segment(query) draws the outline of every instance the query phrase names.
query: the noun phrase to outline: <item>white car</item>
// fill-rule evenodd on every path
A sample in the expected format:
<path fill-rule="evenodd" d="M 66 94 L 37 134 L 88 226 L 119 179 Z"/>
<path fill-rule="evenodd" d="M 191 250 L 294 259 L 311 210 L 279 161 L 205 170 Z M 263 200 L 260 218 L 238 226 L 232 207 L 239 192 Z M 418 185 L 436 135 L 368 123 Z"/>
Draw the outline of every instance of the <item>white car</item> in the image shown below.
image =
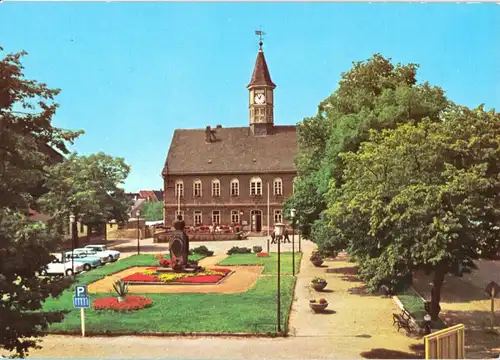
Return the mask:
<path fill-rule="evenodd" d="M 86 249 L 90 249 L 97 252 L 98 254 L 102 254 L 107 256 L 109 262 L 113 262 L 118 260 L 120 257 L 120 252 L 116 250 L 108 250 L 106 246 L 107 245 L 89 245 L 85 246 Z"/>
<path fill-rule="evenodd" d="M 45 269 L 41 271 L 41 275 L 62 275 L 71 276 L 79 273 L 84 270 L 84 265 L 80 263 L 76 262 L 73 263 L 73 269 L 71 261 L 61 262 L 60 256 L 54 255 L 56 258 L 54 261 L 46 265 Z"/>
<path fill-rule="evenodd" d="M 87 256 L 96 257 L 100 259 L 102 263 L 106 263 L 109 260 L 107 256 L 97 252 L 94 250 L 87 248 L 76 248 L 78 249 L 74 249 L 74 253 L 79 255 L 83 255 Z"/>

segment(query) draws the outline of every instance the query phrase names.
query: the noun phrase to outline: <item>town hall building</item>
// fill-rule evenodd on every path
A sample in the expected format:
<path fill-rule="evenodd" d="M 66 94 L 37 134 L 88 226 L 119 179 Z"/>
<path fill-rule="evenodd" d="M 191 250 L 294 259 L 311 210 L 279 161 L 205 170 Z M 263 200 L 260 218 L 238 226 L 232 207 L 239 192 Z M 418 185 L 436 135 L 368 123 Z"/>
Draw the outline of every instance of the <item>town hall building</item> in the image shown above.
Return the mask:
<path fill-rule="evenodd" d="M 296 175 L 295 159 L 297 151 L 296 126 L 274 126 L 274 91 L 276 86 L 272 81 L 264 55 L 261 42 L 251 80 L 247 87 L 249 94 L 249 126 L 240 127 L 208 126 L 204 129 L 175 129 L 162 174 L 164 181 L 165 224 L 171 224 L 180 214 L 188 226 L 220 224 L 238 224 L 251 226 L 251 231 L 262 231 L 278 222 L 283 222 L 283 202 L 293 191 L 293 180 Z"/>

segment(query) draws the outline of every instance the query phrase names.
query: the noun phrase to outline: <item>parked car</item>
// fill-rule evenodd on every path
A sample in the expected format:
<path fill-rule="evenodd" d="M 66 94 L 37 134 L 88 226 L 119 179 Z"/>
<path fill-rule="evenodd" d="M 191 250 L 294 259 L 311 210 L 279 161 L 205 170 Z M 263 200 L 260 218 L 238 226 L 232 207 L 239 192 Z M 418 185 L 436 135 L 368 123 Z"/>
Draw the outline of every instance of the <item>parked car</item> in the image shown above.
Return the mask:
<path fill-rule="evenodd" d="M 75 262 L 72 269 L 72 261 L 67 261 L 63 262 L 59 256 L 53 254 L 56 258 L 55 260 L 45 266 L 45 268 L 40 273 L 41 276 L 48 275 L 62 275 L 71 276 L 79 273 L 84 270 L 84 265 L 80 263 Z"/>
<path fill-rule="evenodd" d="M 75 254 L 76 253 L 79 254 L 83 254 L 87 256 L 92 256 L 97 257 L 102 261 L 100 262 L 105 263 L 109 261 L 109 258 L 106 256 L 93 250 L 86 248 L 78 248 L 73 250 Z"/>
<path fill-rule="evenodd" d="M 120 257 L 120 252 L 116 250 L 111 250 L 107 249 L 106 245 L 97 244 L 95 245 L 88 245 L 84 247 L 95 251 L 98 253 L 102 253 L 108 257 L 108 261 L 111 262 L 117 261 Z"/>
<path fill-rule="evenodd" d="M 86 271 L 88 271 L 101 265 L 102 265 L 102 262 L 99 257 L 86 255 L 82 253 L 73 253 L 71 251 L 64 253 L 64 257 L 67 261 L 71 262 L 72 257 L 74 262 L 77 262 L 83 264 L 85 272 Z"/>

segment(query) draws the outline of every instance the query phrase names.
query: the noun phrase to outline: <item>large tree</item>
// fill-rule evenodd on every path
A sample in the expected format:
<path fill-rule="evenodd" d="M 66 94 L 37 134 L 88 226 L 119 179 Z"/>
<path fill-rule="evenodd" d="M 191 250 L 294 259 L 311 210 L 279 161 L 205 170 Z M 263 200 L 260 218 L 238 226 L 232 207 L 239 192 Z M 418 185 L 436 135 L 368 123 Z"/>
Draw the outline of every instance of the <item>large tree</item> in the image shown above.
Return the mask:
<path fill-rule="evenodd" d="M 80 156 L 72 153 L 65 161 L 50 168 L 46 185 L 51 191 L 42 196 L 40 200 L 43 210 L 51 215 L 62 224 L 66 224 L 70 214 L 74 216 L 85 224 L 99 224 L 114 219 L 120 222 L 127 220 L 127 211 L 131 203 L 120 186 L 124 183 L 130 171 L 130 167 L 125 162 L 123 158 L 110 156 L 101 152 L 87 156 Z M 73 246 L 78 247 L 78 238 Z M 76 222 L 72 225 L 76 227 Z"/>
<path fill-rule="evenodd" d="M 431 314 L 434 320 L 438 317 L 441 288 L 446 274 L 460 275 L 475 268 L 474 260 L 485 254 L 498 251 L 500 235 L 500 179 L 500 115 L 492 111 L 486 112 L 482 107 L 472 110 L 462 107 L 455 107 L 443 115 L 440 122 L 434 122 L 427 119 L 419 123 L 408 123 L 394 129 L 378 132 L 372 131 L 369 141 L 363 143 L 358 152 L 349 152 L 341 154 L 345 169 L 342 187 L 331 185 L 327 213 L 332 234 L 319 248 L 336 249 L 348 248 L 349 252 L 360 264 L 360 276 L 374 290 L 383 284 L 394 288 L 417 269 L 433 274 Z"/>
<path fill-rule="evenodd" d="M 325 223 L 319 220 L 320 215 L 326 208 L 325 198 L 331 181 L 336 187 L 341 185 L 344 166 L 339 156 L 342 152 L 357 150 L 361 142 L 367 140 L 371 129 L 377 130 L 394 128 L 399 124 L 421 120 L 426 117 L 433 121 L 438 121 L 441 113 L 450 107 L 441 88 L 431 86 L 427 83 L 417 84 L 416 77 L 418 66 L 414 64 L 392 64 L 391 59 L 376 54 L 368 60 L 354 63 L 350 70 L 342 74 L 338 87 L 333 94 L 319 104 L 317 113 L 314 117 L 305 119 L 298 125 L 298 133 L 299 151 L 296 161 L 298 172 L 294 195 L 287 200 L 286 208 L 295 207 L 298 211 L 301 225 L 307 237 L 312 230 L 316 236 L 328 235 L 328 229 L 323 229 Z M 313 241 L 322 241 L 312 236 Z"/>
<path fill-rule="evenodd" d="M 60 90 L 47 88 L 46 84 L 24 78 L 21 57 L 27 54 L 23 52 L 15 54 L 8 54 L 0 60 L 0 330 L 0 347 L 22 358 L 29 348 L 35 346 L 37 337 L 42 336 L 48 325 L 61 319 L 62 313 L 48 313 L 40 311 L 44 300 L 49 296 L 58 296 L 67 285 L 63 282 L 35 276 L 36 272 L 53 259 L 50 255 L 60 243 L 62 235 L 55 227 L 30 220 L 27 216 L 30 207 L 37 209 L 37 199 L 31 195 L 30 190 L 38 187 L 44 180 L 51 162 L 43 148 L 47 146 L 55 148 L 64 153 L 68 153 L 66 144 L 71 143 L 81 132 L 67 131 L 53 126 L 52 119 L 58 106 L 53 100 Z"/>

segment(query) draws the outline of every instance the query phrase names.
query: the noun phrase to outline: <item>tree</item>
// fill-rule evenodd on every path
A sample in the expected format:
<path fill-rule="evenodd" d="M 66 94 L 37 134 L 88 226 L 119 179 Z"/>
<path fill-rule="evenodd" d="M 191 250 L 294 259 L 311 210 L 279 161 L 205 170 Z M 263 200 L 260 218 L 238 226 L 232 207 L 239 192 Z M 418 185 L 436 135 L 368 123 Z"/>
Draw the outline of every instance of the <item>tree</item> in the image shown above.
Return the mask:
<path fill-rule="evenodd" d="M 357 150 L 361 142 L 367 140 L 371 129 L 379 130 L 395 128 L 399 124 L 422 120 L 427 117 L 432 121 L 439 121 L 440 115 L 449 108 L 450 104 L 439 87 L 432 87 L 427 83 L 417 84 L 416 77 L 418 66 L 414 64 L 403 65 L 399 64 L 393 65 L 390 60 L 376 54 L 366 61 L 353 63 L 352 69 L 343 74 L 338 87 L 333 94 L 319 104 L 317 113 L 314 117 L 305 119 L 298 125 L 298 136 L 299 150 L 296 161 L 298 172 L 294 194 L 286 202 L 286 208 L 296 207 L 299 214 L 304 213 L 309 215 L 299 218 L 305 230 L 309 231 L 326 208 L 325 198 L 332 180 L 336 187 L 341 185 L 344 166 L 339 155 L 344 152 Z"/>
<path fill-rule="evenodd" d="M 21 58 L 27 53 L 23 52 L 15 54 L 7 54 L 0 62 L 0 311 L 0 347 L 19 357 L 24 357 L 29 348 L 36 346 L 36 338 L 44 335 L 44 331 L 50 323 L 61 320 L 62 314 L 41 311 L 44 300 L 50 296 L 56 297 L 69 285 L 62 281 L 38 277 L 34 274 L 54 258 L 49 255 L 55 251 L 63 236 L 55 227 L 30 220 L 27 216 L 30 207 L 34 209 L 38 208 L 37 199 L 30 194 L 29 190 L 37 187 L 46 175 L 47 167 L 52 164 L 49 158 L 42 150 L 45 146 L 54 147 L 64 154 L 68 152 L 66 145 L 72 142 L 82 131 L 74 132 L 54 127 L 51 120 L 58 106 L 53 100 L 60 90 L 48 88 L 45 84 L 24 78 Z"/>
<path fill-rule="evenodd" d="M 410 277 L 414 270 L 423 270 L 434 275 L 430 313 L 433 319 L 437 319 L 442 285 L 446 274 L 461 275 L 475 268 L 474 260 L 485 254 L 498 251 L 500 230 L 497 225 L 500 220 L 500 115 L 492 111 L 486 112 L 483 107 L 472 110 L 457 106 L 442 115 L 442 122 L 436 122 L 426 119 L 420 122 L 404 124 L 394 129 L 381 132 L 372 131 L 369 141 L 363 143 L 358 152 L 341 153 L 345 168 L 342 187 L 330 186 L 327 212 L 334 235 L 322 245 L 331 249 L 348 248 L 350 254 L 360 263 L 360 277 L 374 290 L 383 284 L 395 288 Z"/>
<path fill-rule="evenodd" d="M 87 156 L 80 156 L 73 154 L 65 161 L 50 168 L 48 172 L 46 186 L 52 190 L 41 197 L 40 202 L 44 211 L 52 215 L 61 224 L 66 224 L 69 216 L 73 215 L 85 224 L 98 224 L 114 219 L 121 222 L 127 219 L 127 211 L 132 202 L 126 197 L 123 189 L 119 187 L 126 179 L 130 171 L 130 167 L 125 162 L 123 158 L 114 158 L 101 152 Z M 78 238 L 73 246 L 78 247 Z M 76 227 L 76 222 L 72 225 Z"/>
<path fill-rule="evenodd" d="M 147 202 L 143 204 L 142 210 L 141 217 L 143 217 L 148 221 L 158 221 L 163 220 L 163 202 Z"/>

